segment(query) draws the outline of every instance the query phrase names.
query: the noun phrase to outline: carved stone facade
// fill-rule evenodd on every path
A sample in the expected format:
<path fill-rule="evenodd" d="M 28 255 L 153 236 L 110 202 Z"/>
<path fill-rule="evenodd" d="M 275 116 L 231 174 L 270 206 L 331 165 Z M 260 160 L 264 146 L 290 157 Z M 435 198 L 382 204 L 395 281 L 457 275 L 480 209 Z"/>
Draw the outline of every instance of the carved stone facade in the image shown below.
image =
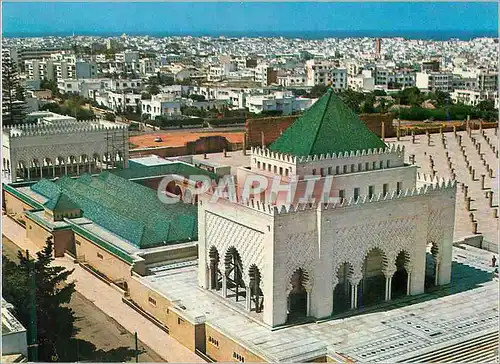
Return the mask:
<path fill-rule="evenodd" d="M 223 258 L 230 246 L 236 248 L 241 258 L 244 284 L 249 284 L 248 267 L 255 263 L 262 274 L 264 303 L 262 319 L 264 323 L 274 327 L 290 322 L 294 308 L 294 299 L 308 303 L 303 315 L 322 319 L 335 313 L 340 300 L 339 286 L 346 292 L 342 297 L 349 309 L 355 310 L 366 302 L 371 293 L 383 300 L 391 300 L 393 294 L 421 294 L 428 284 L 449 284 L 451 271 L 451 252 L 454 224 L 456 187 L 454 182 L 437 180 L 418 175 L 414 166 L 399 163 L 386 164 L 387 157 L 394 154 L 402 161 L 404 150 L 392 149 L 375 153 L 358 152 L 349 156 L 349 163 L 358 164 L 357 158 L 364 160 L 367 155 L 376 159 L 374 165 L 383 162 L 383 168 L 370 171 L 365 170 L 333 176 L 333 186 L 362 188 L 357 200 L 348 191 L 343 201 L 331 204 L 317 203 L 285 206 L 265 204 L 256 199 L 234 202 L 219 199 L 216 203 L 210 202 L 210 194 L 201 197 L 199 207 L 199 286 L 210 290 L 210 247 L 215 247 L 220 255 L 219 270 L 223 273 Z M 378 193 L 367 196 L 372 184 L 384 184 L 385 195 L 379 192 L 382 186 L 377 186 Z M 230 297 L 228 286 L 223 286 L 222 297 Z M 283 155 L 276 155 L 276 164 L 283 163 Z M 266 153 L 266 159 L 273 158 L 272 154 L 258 150 L 258 154 Z M 318 160 L 313 158 L 308 162 L 317 166 Z M 335 157 L 331 165 L 339 164 Z M 338 273 L 347 266 L 345 273 Z"/>

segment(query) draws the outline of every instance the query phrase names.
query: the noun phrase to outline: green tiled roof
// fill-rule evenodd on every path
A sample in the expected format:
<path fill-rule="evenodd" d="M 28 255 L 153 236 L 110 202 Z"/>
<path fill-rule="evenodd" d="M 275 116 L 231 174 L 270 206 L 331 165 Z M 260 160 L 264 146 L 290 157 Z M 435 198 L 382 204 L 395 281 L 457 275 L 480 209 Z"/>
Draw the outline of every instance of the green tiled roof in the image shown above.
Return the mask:
<path fill-rule="evenodd" d="M 282 135 L 270 145 L 269 150 L 299 156 L 303 156 L 338 153 L 377 148 L 386 148 L 385 144 L 377 135 L 373 133 L 357 115 L 334 94 L 333 90 L 329 89 L 325 95 L 312 106 L 288 128 L 284 131 Z"/>
<path fill-rule="evenodd" d="M 212 179 L 216 178 L 215 174 L 199 168 L 180 162 L 176 162 L 169 164 L 137 167 L 120 170 L 109 171 L 119 176 L 128 180 L 173 174 L 180 175 L 186 177 L 197 175 L 202 175 L 210 177 Z"/>
<path fill-rule="evenodd" d="M 42 180 L 32 186 L 32 190 L 50 199 L 57 198 L 62 192 L 83 211 L 83 216 L 119 236 L 127 240 L 137 247 L 146 248 L 181 241 L 195 240 L 197 236 L 197 209 L 194 205 L 179 203 L 170 205 L 161 203 L 157 196 L 157 192 L 149 188 L 127 180 L 109 172 L 103 172 L 97 176 L 83 175 L 78 178 L 63 177 L 54 182 Z"/>
<path fill-rule="evenodd" d="M 43 206 L 52 211 L 63 212 L 63 211 L 79 209 L 79 206 L 73 201 L 65 194 L 61 192 L 59 192 L 57 196 L 50 199 Z"/>

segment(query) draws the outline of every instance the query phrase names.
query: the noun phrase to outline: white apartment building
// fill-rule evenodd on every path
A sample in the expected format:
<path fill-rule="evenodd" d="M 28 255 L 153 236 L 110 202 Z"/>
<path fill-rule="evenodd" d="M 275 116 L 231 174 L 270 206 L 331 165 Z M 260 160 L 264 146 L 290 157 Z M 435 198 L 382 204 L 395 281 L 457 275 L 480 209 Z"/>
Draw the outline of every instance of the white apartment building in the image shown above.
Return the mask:
<path fill-rule="evenodd" d="M 237 67 L 236 68 L 236 64 L 230 63 L 222 63 L 224 64 L 214 65 L 210 65 L 208 69 L 208 73 L 207 78 L 208 81 L 219 81 L 223 80 L 226 76 L 228 76 L 230 72 L 236 71 Z"/>
<path fill-rule="evenodd" d="M 371 74 L 371 70 L 364 70 L 361 74 L 353 76 L 348 76 L 348 88 L 358 92 L 373 91 L 375 87 L 375 81 Z"/>
<path fill-rule="evenodd" d="M 77 77 L 76 68 L 76 64 L 77 63 L 65 60 L 63 61 L 58 61 L 50 59 L 38 60 L 35 59 L 31 60 L 25 60 L 25 68 L 28 79 L 35 80 L 41 80 L 45 79 L 49 80 L 70 79 L 74 79 Z M 79 67 L 82 69 L 83 65 Z"/>
<path fill-rule="evenodd" d="M 433 92 L 438 91 L 448 92 L 452 91 L 453 83 L 453 74 L 444 72 L 416 72 L 416 85 L 420 90 Z"/>
<path fill-rule="evenodd" d="M 158 72 L 157 71 L 161 65 L 159 59 L 146 58 L 144 59 L 139 60 L 139 69 L 141 76 L 149 76 L 154 75 Z"/>
<path fill-rule="evenodd" d="M 277 75 L 277 81 L 280 86 L 286 87 L 301 86 L 305 86 L 306 84 L 307 77 L 305 73 L 293 73 L 289 74 Z"/>
<path fill-rule="evenodd" d="M 323 61 L 307 60 L 306 63 L 306 73 L 307 77 L 306 84 L 307 86 L 324 85 L 331 85 L 332 89 L 338 90 L 347 89 L 347 69 L 337 68 L 334 63 L 330 62 Z"/>
<path fill-rule="evenodd" d="M 115 61 L 119 63 L 131 63 L 135 62 L 138 63 L 139 61 L 139 54 L 138 52 L 130 51 L 124 51 L 126 52 L 116 53 L 115 56 Z"/>
<path fill-rule="evenodd" d="M 483 91 L 497 91 L 499 86 L 498 79 L 498 71 L 494 71 L 488 70 L 490 71 L 480 71 L 478 74 L 477 78 L 478 88 Z"/>
<path fill-rule="evenodd" d="M 451 98 L 454 103 L 462 103 L 466 105 L 473 106 L 477 106 L 481 101 L 490 100 L 494 100 L 495 108 L 499 109 L 499 102 L 498 91 L 486 91 L 463 89 L 457 89 L 450 93 Z"/>
<path fill-rule="evenodd" d="M 347 71 L 348 76 L 356 76 L 360 74 L 363 68 L 357 61 L 352 60 L 350 61 L 345 62 L 345 66 Z"/>
<path fill-rule="evenodd" d="M 387 76 L 387 85 L 391 83 L 399 85 L 400 88 L 414 87 L 416 82 L 415 76 L 415 72 L 405 69 L 401 69 L 399 70 L 394 70 L 390 72 Z"/>
<path fill-rule="evenodd" d="M 478 86 L 477 77 L 462 77 L 458 75 L 454 75 L 453 79 L 452 80 L 452 87 L 455 91 L 457 89 L 466 90 L 473 90 L 477 89 Z"/>
<path fill-rule="evenodd" d="M 130 92 L 125 92 L 121 93 L 108 91 L 110 92 L 104 93 L 100 93 L 99 96 L 95 96 L 96 101 L 101 103 L 105 106 L 115 111 L 123 111 L 130 107 L 134 112 L 140 111 L 141 94 Z"/>
<path fill-rule="evenodd" d="M 140 100 L 141 114 L 143 115 L 148 114 L 149 118 L 154 120 L 158 116 L 176 116 L 181 115 L 181 104 L 180 100 L 175 100 L 169 95 L 154 95 L 152 100 Z"/>
<path fill-rule="evenodd" d="M 303 111 L 307 109 L 317 101 L 317 99 L 298 98 L 289 93 L 277 92 L 270 95 L 250 95 L 246 97 L 245 104 L 246 107 L 250 112 L 258 114 L 264 111 L 281 111 L 283 115 L 289 115 L 295 112 Z"/>

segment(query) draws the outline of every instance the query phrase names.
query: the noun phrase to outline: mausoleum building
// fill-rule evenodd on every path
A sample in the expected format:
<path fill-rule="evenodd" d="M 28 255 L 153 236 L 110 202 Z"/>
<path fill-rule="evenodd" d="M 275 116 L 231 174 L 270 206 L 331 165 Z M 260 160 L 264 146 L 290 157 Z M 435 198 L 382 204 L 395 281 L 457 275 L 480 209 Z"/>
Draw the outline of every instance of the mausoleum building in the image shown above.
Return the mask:
<path fill-rule="evenodd" d="M 387 147 L 331 90 L 307 111 L 270 146 L 253 149 L 250 168 L 240 168 L 237 173 L 238 193 L 236 198 L 213 200 L 210 194 L 201 197 L 199 204 L 199 285 L 228 300 L 244 303 L 246 310 L 255 313 L 265 324 L 274 327 L 311 318 L 319 319 L 398 296 L 420 294 L 429 286 L 450 283 L 456 187 L 454 182 L 421 177 L 416 166 L 404 162 L 404 148 Z M 307 181 L 313 178 L 325 183 L 326 178 L 332 181 L 326 197 L 324 190 L 313 189 L 314 201 L 300 203 L 296 195 L 289 204 L 270 190 L 245 198 L 241 193 L 243 183 L 252 173 L 272 178 L 279 175 L 284 185 L 294 178 L 298 181 L 298 193 L 305 192 Z"/>

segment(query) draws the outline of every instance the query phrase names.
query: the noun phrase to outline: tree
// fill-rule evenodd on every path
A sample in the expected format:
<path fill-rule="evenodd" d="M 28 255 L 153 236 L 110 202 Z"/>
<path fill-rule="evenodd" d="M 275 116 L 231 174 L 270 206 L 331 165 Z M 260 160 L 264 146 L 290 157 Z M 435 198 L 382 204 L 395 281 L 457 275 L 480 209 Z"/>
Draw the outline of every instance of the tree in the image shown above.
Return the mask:
<path fill-rule="evenodd" d="M 36 260 L 26 256 L 20 252 L 18 254 L 19 266 L 3 256 L 3 295 L 5 299 L 13 304 L 18 314 L 18 318 L 31 335 L 30 324 L 34 312 L 36 312 L 36 342 L 38 346 L 38 361 L 56 361 L 58 357 L 67 355 L 68 342 L 77 333 L 74 324 L 75 318 L 73 310 L 66 306 L 75 290 L 75 282 L 68 282 L 68 277 L 74 272 L 59 266 L 53 266 L 53 248 L 52 237 L 48 237 L 44 248 L 36 254 Z M 37 305 L 36 310 L 32 311 L 33 304 Z M 34 300 L 30 298 L 34 290 Z M 29 284 L 34 279 L 35 285 Z"/>
<path fill-rule="evenodd" d="M 9 55 L 6 54 L 2 56 L 2 99 L 3 103 L 2 112 L 3 125 L 12 125 L 24 122 L 26 115 L 26 105 L 24 102 L 24 89 L 20 86 L 19 77 L 16 64 L 12 60 Z"/>
<path fill-rule="evenodd" d="M 41 81 L 40 86 L 41 90 L 46 89 L 51 90 L 53 98 L 54 97 L 60 96 L 60 94 L 57 83 L 55 80 L 50 80 L 50 81 L 45 78 Z"/>
<path fill-rule="evenodd" d="M 314 86 L 313 86 L 310 92 L 311 97 L 314 98 L 319 98 L 324 95 L 327 91 L 328 90 L 328 86 L 324 85 L 316 85 Z"/>
<path fill-rule="evenodd" d="M 476 106 L 479 111 L 487 112 L 491 112 L 495 111 L 494 101 L 492 100 L 482 100 Z"/>
<path fill-rule="evenodd" d="M 195 101 L 201 102 L 206 101 L 205 96 L 201 95 L 200 95 L 193 94 L 189 95 L 189 98 Z"/>
<path fill-rule="evenodd" d="M 353 111 L 357 113 L 361 111 L 360 105 L 364 102 L 365 98 L 364 94 L 350 89 L 346 89 L 339 93 L 338 95 L 347 106 Z"/>
<path fill-rule="evenodd" d="M 105 120 L 115 122 L 116 118 L 115 114 L 110 112 L 106 112 L 108 113 L 105 113 L 104 118 Z"/>
<path fill-rule="evenodd" d="M 146 90 L 150 95 L 155 95 L 159 94 L 161 90 L 160 89 L 158 82 L 158 81 L 156 78 L 152 77 L 151 79 L 150 77 L 150 82 L 147 87 Z"/>

